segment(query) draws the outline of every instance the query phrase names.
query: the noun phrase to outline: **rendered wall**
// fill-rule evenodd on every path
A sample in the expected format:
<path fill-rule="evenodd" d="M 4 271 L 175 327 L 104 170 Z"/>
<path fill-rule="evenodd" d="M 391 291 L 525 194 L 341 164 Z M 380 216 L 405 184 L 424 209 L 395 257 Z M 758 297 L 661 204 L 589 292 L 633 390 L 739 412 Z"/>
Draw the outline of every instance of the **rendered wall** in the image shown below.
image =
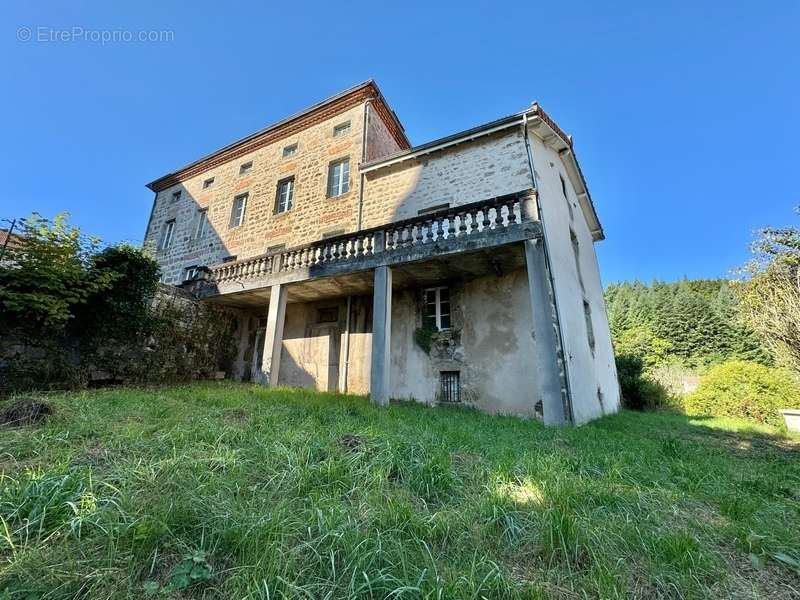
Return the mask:
<path fill-rule="evenodd" d="M 556 296 L 559 308 L 564 348 L 567 364 L 575 423 L 580 424 L 603 415 L 617 412 L 620 403 L 619 390 L 613 351 L 598 264 L 592 238 L 570 180 L 558 154 L 534 135 L 530 135 L 531 144 L 551 263 L 554 274 Z M 589 347 L 583 303 L 584 299 L 589 303 L 595 339 L 594 354 Z M 581 286 L 569 229 L 574 231 L 578 242 L 580 271 L 583 282 Z M 563 176 L 572 213 L 562 193 L 559 173 Z"/>
<path fill-rule="evenodd" d="M 393 298 L 390 384 L 393 398 L 407 398 L 429 403 L 435 401 L 439 392 L 441 371 L 459 371 L 463 402 L 489 413 L 536 417 L 531 366 L 533 348 L 531 311 L 526 272 L 522 269 L 500 277 L 488 276 L 450 286 L 454 338 L 451 344 L 435 345 L 429 357 L 414 341 L 414 330 L 421 326 L 421 308 L 422 290 L 407 290 L 396 292 Z"/>

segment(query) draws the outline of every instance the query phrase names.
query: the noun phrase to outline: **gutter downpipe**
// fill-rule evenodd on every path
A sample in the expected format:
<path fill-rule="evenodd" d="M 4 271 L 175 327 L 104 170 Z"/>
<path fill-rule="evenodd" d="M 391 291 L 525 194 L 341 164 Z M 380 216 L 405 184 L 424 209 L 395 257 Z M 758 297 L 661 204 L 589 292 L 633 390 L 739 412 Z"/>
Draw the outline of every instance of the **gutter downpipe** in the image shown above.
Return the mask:
<path fill-rule="evenodd" d="M 371 103 L 371 99 L 367 99 L 364 104 L 364 111 L 362 137 L 362 145 L 361 164 L 365 163 L 366 159 L 366 154 L 367 132 L 369 121 L 369 115 L 368 108 Z M 360 231 L 362 227 L 363 200 L 365 175 L 359 167 L 360 177 L 360 181 L 358 202 L 356 231 Z"/>
<path fill-rule="evenodd" d="M 346 311 L 347 311 L 343 344 L 343 372 L 340 387 L 341 393 L 347 393 L 348 388 L 349 366 L 349 355 L 351 319 L 351 312 L 352 296 L 347 296 Z M 364 104 L 364 111 L 362 135 L 362 149 L 361 162 L 363 163 L 366 158 L 366 149 L 367 133 L 369 114 L 368 108 L 372 100 L 368 99 Z M 356 231 L 360 231 L 362 227 L 363 197 L 364 191 L 364 182 L 365 176 L 363 172 L 360 172 L 360 181 L 358 203 Z"/>
<path fill-rule="evenodd" d="M 533 160 L 533 153 L 528 136 L 528 115 L 527 110 L 523 115 L 522 124 L 530 174 L 532 183 L 536 192 L 536 202 L 543 233 L 543 246 L 545 263 L 547 267 L 549 284 L 551 288 L 559 341 L 561 346 L 568 414 L 570 422 L 574 424 L 574 419 L 568 361 L 565 347 L 560 314 L 555 285 L 552 272 L 548 239 L 543 207 L 540 198 L 540 189 L 537 182 Z"/>
<path fill-rule="evenodd" d="M 340 393 L 346 394 L 348 390 L 349 364 L 349 342 L 351 323 L 351 296 L 347 296 L 346 307 L 347 315 L 346 313 L 345 332 L 343 342 L 344 347 L 342 352 L 344 360 L 342 378 L 340 385 Z"/>

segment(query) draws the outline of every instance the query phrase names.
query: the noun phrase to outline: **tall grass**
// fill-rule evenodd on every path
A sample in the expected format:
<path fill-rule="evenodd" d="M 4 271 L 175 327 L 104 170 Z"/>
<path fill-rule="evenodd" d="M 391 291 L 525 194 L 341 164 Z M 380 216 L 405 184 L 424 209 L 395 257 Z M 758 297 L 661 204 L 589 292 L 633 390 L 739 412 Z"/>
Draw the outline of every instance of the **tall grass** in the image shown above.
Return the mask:
<path fill-rule="evenodd" d="M 41 428 L 0 429 L 0 598 L 440 598 L 655 597 L 790 596 L 800 590 L 800 578 L 792 561 L 800 557 L 800 464 L 796 442 L 738 422 L 657 414 L 624 413 L 577 429 L 545 429 L 536 422 L 406 404 L 377 409 L 362 398 L 226 384 L 196 384 L 173 388 L 104 390 L 52 397 L 57 413 Z"/>

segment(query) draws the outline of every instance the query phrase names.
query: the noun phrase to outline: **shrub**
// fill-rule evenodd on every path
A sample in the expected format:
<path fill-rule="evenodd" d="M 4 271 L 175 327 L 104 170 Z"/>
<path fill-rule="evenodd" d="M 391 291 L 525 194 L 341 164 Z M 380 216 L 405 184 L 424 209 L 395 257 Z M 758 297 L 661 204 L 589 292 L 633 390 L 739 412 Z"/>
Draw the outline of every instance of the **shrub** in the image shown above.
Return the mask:
<path fill-rule="evenodd" d="M 617 372 L 621 390 L 623 404 L 627 409 L 640 410 L 653 409 L 669 405 L 670 399 L 668 392 L 660 383 L 644 375 L 644 364 L 642 359 L 637 356 L 623 354 L 616 357 Z"/>
<path fill-rule="evenodd" d="M 789 372 L 781 369 L 766 367 L 760 364 L 742 361 L 731 361 L 712 368 L 702 380 L 696 391 L 686 397 L 685 403 L 687 414 L 737 417 L 783 428 L 783 421 L 778 409 L 800 407 L 800 386 Z"/>

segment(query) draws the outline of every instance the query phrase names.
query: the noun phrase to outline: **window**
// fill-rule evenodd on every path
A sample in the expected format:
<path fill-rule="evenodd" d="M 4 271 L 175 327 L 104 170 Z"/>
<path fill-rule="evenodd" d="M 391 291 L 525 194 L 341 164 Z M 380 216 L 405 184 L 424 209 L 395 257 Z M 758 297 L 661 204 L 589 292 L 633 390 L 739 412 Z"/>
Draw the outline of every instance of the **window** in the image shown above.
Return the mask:
<path fill-rule="evenodd" d="M 212 177 L 205 180 L 204 181 L 202 187 L 204 189 L 210 188 L 214 183 L 215 179 L 216 178 Z"/>
<path fill-rule="evenodd" d="M 240 165 L 239 174 L 240 175 L 246 174 L 250 172 L 251 171 L 253 166 L 253 161 L 249 161 Z"/>
<path fill-rule="evenodd" d="M 231 228 L 241 226 L 244 222 L 248 197 L 249 195 L 246 193 L 237 196 L 234 198 L 230 221 L 229 227 Z"/>
<path fill-rule="evenodd" d="M 344 194 L 349 191 L 349 158 L 347 158 L 330 163 L 328 175 L 328 197 L 336 197 Z"/>
<path fill-rule="evenodd" d="M 576 235 L 570 227 L 570 235 L 573 253 L 577 276 L 581 287 L 581 289 L 585 291 L 585 287 L 580 264 L 579 243 L 577 239 Z"/>
<path fill-rule="evenodd" d="M 349 134 L 351 127 L 349 121 L 339 124 L 334 127 L 333 134 L 334 137 L 341 137 Z"/>
<path fill-rule="evenodd" d="M 574 220 L 574 215 L 572 205 L 568 198 L 566 184 L 564 177 L 560 173 L 559 175 L 560 181 L 562 194 L 566 202 L 569 214 L 570 220 Z"/>
<path fill-rule="evenodd" d="M 183 281 L 190 281 L 195 280 L 199 276 L 201 272 L 201 268 L 197 266 L 191 266 L 184 269 L 184 276 Z"/>
<path fill-rule="evenodd" d="M 446 402 L 457 403 L 461 402 L 460 387 L 460 371 L 440 371 L 440 402 Z"/>
<path fill-rule="evenodd" d="M 170 248 L 173 238 L 175 223 L 174 219 L 166 222 L 163 227 L 161 240 L 160 245 L 160 249 L 165 250 Z"/>
<path fill-rule="evenodd" d="M 438 330 L 445 330 L 450 329 L 451 325 L 450 302 L 449 289 L 446 287 L 437 287 L 435 288 L 428 288 L 424 292 L 423 325 L 427 327 L 432 327 Z"/>
<path fill-rule="evenodd" d="M 590 306 L 588 302 L 584 300 L 583 303 L 585 319 L 586 323 L 587 335 L 587 339 L 589 347 L 593 355 L 595 351 L 595 337 L 594 333 Z"/>
<path fill-rule="evenodd" d="M 433 213 L 449 208 L 449 203 L 443 203 L 423 209 L 418 211 L 418 216 L 421 216 Z"/>
<path fill-rule="evenodd" d="M 293 143 L 295 144 L 288 145 L 283 148 L 282 155 L 283 158 L 288 158 L 293 156 L 297 153 L 298 147 L 298 143 Z"/>
<path fill-rule="evenodd" d="M 327 307 L 318 309 L 317 314 L 317 323 L 328 323 L 337 322 L 339 317 L 339 307 Z"/>
<path fill-rule="evenodd" d="M 182 193 L 179 189 L 179 191 L 173 192 L 171 197 L 172 201 L 172 202 L 176 202 L 180 200 L 182 195 Z"/>
<path fill-rule="evenodd" d="M 294 176 L 278 182 L 274 212 L 275 214 L 288 212 L 293 206 Z"/>
<path fill-rule="evenodd" d="M 224 257 L 222 260 L 223 263 L 227 263 L 234 262 L 237 260 L 237 255 L 231 255 Z"/>
<path fill-rule="evenodd" d="M 199 240 L 205 236 L 207 229 L 208 224 L 207 215 L 207 209 L 199 209 L 197 212 L 197 220 L 195 230 L 195 239 Z"/>

